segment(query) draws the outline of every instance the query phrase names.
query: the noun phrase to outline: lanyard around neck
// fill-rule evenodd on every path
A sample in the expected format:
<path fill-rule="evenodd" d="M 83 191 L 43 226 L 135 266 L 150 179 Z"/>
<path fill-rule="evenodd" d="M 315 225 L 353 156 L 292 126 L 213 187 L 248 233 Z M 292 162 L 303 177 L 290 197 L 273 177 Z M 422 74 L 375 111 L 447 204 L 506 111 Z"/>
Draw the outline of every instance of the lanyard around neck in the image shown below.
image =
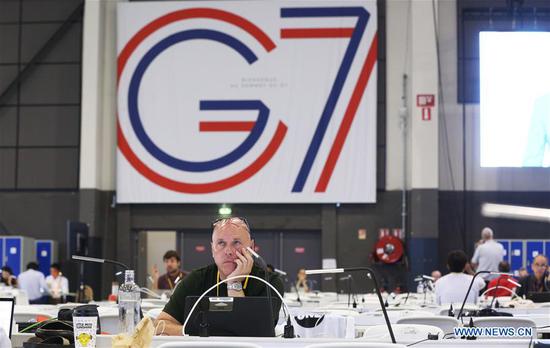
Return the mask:
<path fill-rule="evenodd" d="M 216 287 L 216 296 L 219 297 L 219 292 L 220 274 L 218 270 L 217 274 Z M 244 286 L 243 284 L 243 289 L 246 289 L 248 282 L 249 279 L 248 276 L 245 279 Z"/>
<path fill-rule="evenodd" d="M 170 289 L 171 290 L 173 290 L 173 285 L 171 280 L 169 276 L 169 274 L 166 275 L 167 279 Z M 180 273 L 178 275 L 179 278 L 181 278 L 182 274 L 181 270 Z"/>

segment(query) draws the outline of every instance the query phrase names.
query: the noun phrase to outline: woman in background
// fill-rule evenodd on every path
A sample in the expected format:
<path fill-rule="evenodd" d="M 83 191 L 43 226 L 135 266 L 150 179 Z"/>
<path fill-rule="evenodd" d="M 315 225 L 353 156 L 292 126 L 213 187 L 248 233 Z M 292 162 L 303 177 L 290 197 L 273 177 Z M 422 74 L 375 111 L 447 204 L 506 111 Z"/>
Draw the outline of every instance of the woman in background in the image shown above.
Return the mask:
<path fill-rule="evenodd" d="M 17 284 L 17 279 L 13 274 L 13 273 L 12 269 L 8 266 L 3 266 L 2 269 L 1 283 L 6 285 L 9 286 L 15 287 Z"/>

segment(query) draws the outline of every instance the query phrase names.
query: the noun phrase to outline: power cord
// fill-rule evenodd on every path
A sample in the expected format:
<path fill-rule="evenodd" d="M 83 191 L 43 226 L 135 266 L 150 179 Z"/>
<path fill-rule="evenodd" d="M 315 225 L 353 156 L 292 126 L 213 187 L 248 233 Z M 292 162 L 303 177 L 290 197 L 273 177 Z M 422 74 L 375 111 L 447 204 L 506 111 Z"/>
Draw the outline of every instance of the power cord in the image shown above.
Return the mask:
<path fill-rule="evenodd" d="M 439 332 L 438 334 L 434 334 L 428 333 L 428 338 L 406 345 L 407 347 L 415 345 L 426 341 L 433 340 L 438 340 L 439 338 Z"/>
<path fill-rule="evenodd" d="M 49 322 L 51 322 L 58 319 L 57 316 L 56 318 L 52 318 L 47 320 L 35 323 L 27 327 L 20 331 L 18 332 L 20 333 L 24 333 L 27 331 L 40 325 L 43 325 Z"/>

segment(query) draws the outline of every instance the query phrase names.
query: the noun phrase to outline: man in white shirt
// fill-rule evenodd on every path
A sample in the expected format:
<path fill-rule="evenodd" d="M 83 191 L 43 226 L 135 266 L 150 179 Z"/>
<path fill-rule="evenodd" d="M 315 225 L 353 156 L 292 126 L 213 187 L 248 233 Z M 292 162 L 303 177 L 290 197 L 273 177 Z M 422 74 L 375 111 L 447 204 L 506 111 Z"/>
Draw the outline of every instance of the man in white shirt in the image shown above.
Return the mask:
<path fill-rule="evenodd" d="M 68 294 L 69 290 L 69 286 L 68 279 L 62 275 L 60 265 L 57 263 L 53 263 L 50 267 L 50 275 L 47 276 L 45 280 L 46 281 L 47 289 L 51 297 L 53 303 L 59 303 L 64 302 L 64 297 Z"/>
<path fill-rule="evenodd" d="M 485 271 L 498 272 L 498 264 L 502 261 L 505 254 L 505 251 L 502 245 L 493 239 L 493 230 L 485 226 L 481 233 L 481 240 L 479 245 L 475 251 L 471 262 L 472 266 L 476 272 L 481 271 Z M 485 281 L 489 281 L 499 276 L 498 275 L 482 274 L 478 277 L 482 277 Z"/>
<path fill-rule="evenodd" d="M 44 293 L 46 288 L 45 279 L 44 275 L 38 271 L 38 264 L 35 262 L 30 262 L 27 266 L 27 270 L 21 273 L 18 277 L 18 285 L 20 289 L 25 291 L 28 297 L 31 304 L 42 304 L 46 302 L 43 299 Z"/>
<path fill-rule="evenodd" d="M 435 284 L 435 290 L 437 303 L 440 305 L 445 304 L 452 304 L 456 309 L 456 305 L 459 305 L 464 301 L 468 288 L 473 276 L 463 273 L 468 259 L 466 254 L 460 250 L 450 251 L 447 259 L 447 263 L 450 273 L 440 278 Z M 476 303 L 480 290 L 485 287 L 485 282 L 477 276 L 465 302 L 470 303 Z"/>

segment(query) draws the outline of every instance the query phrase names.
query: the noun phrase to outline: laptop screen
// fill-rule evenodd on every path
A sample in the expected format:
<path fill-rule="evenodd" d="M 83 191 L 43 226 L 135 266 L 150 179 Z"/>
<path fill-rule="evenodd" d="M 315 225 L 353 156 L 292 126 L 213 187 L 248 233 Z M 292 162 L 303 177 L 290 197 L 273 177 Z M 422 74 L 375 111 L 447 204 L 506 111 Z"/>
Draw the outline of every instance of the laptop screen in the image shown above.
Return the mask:
<path fill-rule="evenodd" d="M 12 298 L 0 298 L 0 329 L 4 330 L 7 336 L 11 338 L 12 325 L 13 321 L 14 299 Z"/>
<path fill-rule="evenodd" d="M 275 335 L 274 328 L 275 324 L 269 308 L 270 304 L 267 297 L 248 296 L 231 298 L 225 297 L 204 297 L 195 309 L 188 322 L 186 328 L 186 333 L 195 336 L 206 334 L 209 336 L 229 336 L 252 337 L 272 337 Z M 196 301 L 198 300 L 199 296 L 187 296 L 185 300 L 185 317 L 187 317 Z M 272 298 L 273 303 L 280 303 L 280 299 Z M 201 324 L 207 324 L 206 328 Z"/>

